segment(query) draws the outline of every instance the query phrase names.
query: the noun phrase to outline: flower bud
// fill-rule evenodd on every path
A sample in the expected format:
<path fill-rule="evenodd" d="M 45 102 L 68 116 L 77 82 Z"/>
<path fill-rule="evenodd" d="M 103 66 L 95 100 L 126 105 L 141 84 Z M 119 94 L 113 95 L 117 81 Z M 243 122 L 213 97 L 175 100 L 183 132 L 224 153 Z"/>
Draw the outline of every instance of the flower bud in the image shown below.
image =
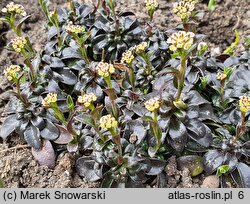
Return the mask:
<path fill-rule="evenodd" d="M 25 38 L 21 37 L 18 37 L 16 38 L 11 41 L 13 49 L 17 52 L 20 53 L 27 43 L 27 40 Z"/>
<path fill-rule="evenodd" d="M 6 6 L 6 7 L 1 10 L 1 12 L 6 13 L 13 14 L 17 14 L 21 16 L 25 16 L 27 15 L 25 11 L 24 12 L 24 8 L 23 6 L 19 4 L 15 4 L 12 2 L 10 3 Z"/>
<path fill-rule="evenodd" d="M 79 96 L 78 99 L 78 103 L 82 104 L 86 107 L 89 107 L 93 102 L 97 100 L 97 97 L 93 94 L 95 93 L 92 93 L 88 94 L 84 94 L 83 96 Z"/>
<path fill-rule="evenodd" d="M 192 45 L 194 41 L 195 34 L 191 32 L 180 31 L 175 33 L 174 33 L 167 39 L 167 43 L 170 44 L 170 47 L 169 47 L 171 51 L 176 51 L 177 49 L 181 49 L 188 50 Z"/>
<path fill-rule="evenodd" d="M 9 81 L 13 81 L 13 80 L 17 79 L 17 78 L 19 74 L 18 72 L 21 70 L 21 67 L 17 65 L 13 65 L 9 66 L 5 71 L 4 69 L 4 74 L 7 78 Z"/>
<path fill-rule="evenodd" d="M 105 115 L 107 116 L 102 116 L 100 119 L 100 127 L 104 129 L 109 129 L 117 127 L 118 124 L 115 118 L 110 115 Z"/>
<path fill-rule="evenodd" d="M 52 102 L 53 103 L 56 103 L 57 101 L 57 94 L 55 93 L 48 93 L 46 97 L 42 100 L 42 103 L 43 107 L 47 108 L 51 107 Z"/>
<path fill-rule="evenodd" d="M 244 113 L 248 112 L 250 109 L 250 97 L 248 96 L 243 96 L 239 97 L 240 99 L 239 103 L 240 111 Z"/>
<path fill-rule="evenodd" d="M 153 98 L 149 100 L 144 103 L 146 108 L 147 109 L 152 112 L 158 109 L 159 109 L 160 105 L 160 101 L 159 98 Z"/>
<path fill-rule="evenodd" d="M 115 68 L 114 68 L 113 64 L 112 64 L 101 62 L 100 61 L 96 67 L 97 72 L 100 76 L 104 77 L 108 77 L 109 76 L 115 72 Z"/>

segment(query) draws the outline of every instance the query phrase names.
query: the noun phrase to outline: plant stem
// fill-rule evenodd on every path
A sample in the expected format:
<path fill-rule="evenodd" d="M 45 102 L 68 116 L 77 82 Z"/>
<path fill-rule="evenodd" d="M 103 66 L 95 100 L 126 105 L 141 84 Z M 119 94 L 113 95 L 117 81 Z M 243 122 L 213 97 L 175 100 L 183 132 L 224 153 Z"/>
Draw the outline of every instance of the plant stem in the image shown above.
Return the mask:
<path fill-rule="evenodd" d="M 111 77 L 109 76 L 104 78 L 106 83 L 107 83 L 108 88 L 111 88 L 109 89 L 113 88 L 112 85 L 111 81 Z"/>
<path fill-rule="evenodd" d="M 130 83 L 132 87 L 132 90 L 135 91 L 135 78 L 134 71 L 132 67 L 129 67 L 128 70 L 129 77 Z"/>
<path fill-rule="evenodd" d="M 154 113 L 154 122 L 157 123 L 158 123 L 157 119 L 158 113 L 157 115 L 157 110 L 154 110 L 153 115 Z"/>
<path fill-rule="evenodd" d="M 90 64 L 90 61 L 87 55 L 87 52 L 85 47 L 84 44 L 81 44 L 80 47 L 80 51 L 82 55 L 82 56 L 87 64 Z"/>
<path fill-rule="evenodd" d="M 178 90 L 177 94 L 176 101 L 180 99 L 181 94 L 184 87 L 185 74 L 186 68 L 186 56 L 182 55 L 181 58 L 181 64 L 180 73 L 178 81 Z"/>
<path fill-rule="evenodd" d="M 36 83 L 36 76 L 33 66 L 30 61 L 26 52 L 23 48 L 21 52 L 24 58 L 25 62 L 25 63 L 29 68 L 30 70 L 30 74 L 31 72 L 30 77 L 32 82 Z"/>
<path fill-rule="evenodd" d="M 240 138 L 245 132 L 246 128 L 245 127 L 245 119 L 246 113 L 245 112 L 241 112 L 241 123 L 240 130 L 236 132 L 236 135 L 233 141 L 233 143 L 237 142 Z"/>
<path fill-rule="evenodd" d="M 118 148 L 118 152 L 119 156 L 118 160 L 118 164 L 121 164 L 122 162 L 122 147 L 120 135 L 116 130 L 115 128 L 110 128 L 112 129 L 109 129 L 112 135 L 114 141 Z"/>

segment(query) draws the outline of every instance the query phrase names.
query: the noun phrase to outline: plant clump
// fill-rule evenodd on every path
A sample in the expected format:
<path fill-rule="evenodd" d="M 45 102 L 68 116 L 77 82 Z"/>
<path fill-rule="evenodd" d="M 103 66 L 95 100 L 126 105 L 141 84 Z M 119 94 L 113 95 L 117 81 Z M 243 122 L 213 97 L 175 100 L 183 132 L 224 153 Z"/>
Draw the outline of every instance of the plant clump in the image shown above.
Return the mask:
<path fill-rule="evenodd" d="M 23 63 L 5 68 L 4 74 L 13 86 L 13 96 L 6 109 L 6 118 L 0 129 L 0 136 L 4 141 L 15 132 L 32 147 L 32 153 L 39 163 L 54 169 L 56 159 L 59 154 L 67 152 L 76 155 L 75 168 L 78 174 L 89 181 L 100 181 L 102 187 L 144 187 L 148 186 L 165 187 L 169 180 L 165 170 L 171 156 L 177 156 L 178 168 L 182 169 L 189 168 L 192 176 L 199 176 L 203 171 L 207 174 L 216 174 L 220 179 L 221 187 L 227 187 L 227 183 L 239 187 L 250 187 L 250 168 L 249 164 L 250 140 L 249 118 L 250 102 L 250 67 L 249 63 L 250 52 L 247 46 L 245 51 L 238 55 L 234 53 L 236 42 L 224 54 L 217 56 L 211 56 L 205 36 L 196 32 L 197 1 L 183 0 L 176 2 L 173 7 L 174 13 L 181 18 L 181 25 L 174 29 L 161 31 L 154 25 L 154 13 L 161 5 L 155 0 L 145 0 L 145 10 L 150 20 L 146 25 L 141 25 L 132 12 L 119 12 L 116 8 L 116 0 L 107 0 L 92 6 L 68 0 L 69 6 L 52 10 L 49 0 L 38 0 L 48 22 L 48 41 L 41 52 L 37 52 L 33 47 L 29 37 L 21 27 L 28 18 L 22 6 L 11 3 L 1 10 L 1 20 L 9 24 L 17 36 L 6 47 L 11 51 L 17 52 L 23 59 Z"/>

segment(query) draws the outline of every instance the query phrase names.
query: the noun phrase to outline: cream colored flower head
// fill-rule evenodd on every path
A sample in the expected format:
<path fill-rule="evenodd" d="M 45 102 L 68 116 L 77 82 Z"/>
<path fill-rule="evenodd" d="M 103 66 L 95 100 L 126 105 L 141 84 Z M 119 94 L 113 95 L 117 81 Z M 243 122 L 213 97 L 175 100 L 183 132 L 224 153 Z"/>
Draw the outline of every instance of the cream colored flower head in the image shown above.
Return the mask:
<path fill-rule="evenodd" d="M 85 27 L 79 25 L 75 25 L 70 21 L 66 27 L 66 31 L 69 33 L 76 34 L 77 35 L 81 33 L 84 33 L 85 31 Z"/>
<path fill-rule="evenodd" d="M 97 73 L 101 76 L 103 77 L 107 77 L 114 73 L 115 72 L 115 68 L 114 68 L 113 64 L 106 63 L 102 62 L 99 62 L 95 69 L 96 69 Z"/>
<path fill-rule="evenodd" d="M 179 2 L 175 2 L 173 5 L 173 13 L 174 13 L 179 17 L 182 19 L 185 19 L 190 17 L 192 13 L 192 12 L 195 8 L 196 1 L 187 0 L 183 0 Z"/>
<path fill-rule="evenodd" d="M 248 96 L 241 96 L 239 101 L 239 105 L 241 112 L 245 113 L 249 111 L 250 109 L 250 97 Z"/>
<path fill-rule="evenodd" d="M 148 47 L 148 43 L 147 42 L 144 42 L 140 43 L 140 44 L 133 47 L 133 49 L 136 53 L 140 54 L 139 53 L 145 52 L 146 48 Z"/>
<path fill-rule="evenodd" d="M 17 65 L 12 65 L 8 67 L 8 68 L 4 70 L 4 74 L 7 78 L 9 81 L 13 81 L 15 78 L 16 80 L 19 75 L 20 70 L 21 72 L 21 67 Z"/>
<path fill-rule="evenodd" d="M 124 52 L 122 55 L 121 63 L 129 64 L 133 61 L 134 57 L 134 56 L 131 50 L 127 50 L 129 51 Z"/>
<path fill-rule="evenodd" d="M 217 79 L 221 81 L 225 80 L 227 77 L 227 75 L 226 74 L 222 72 L 218 72 L 217 75 Z"/>
<path fill-rule="evenodd" d="M 56 103 L 57 101 L 57 94 L 55 93 L 48 93 L 46 97 L 42 100 L 42 103 L 43 107 L 48 108 L 51 106 L 51 103 Z"/>
<path fill-rule="evenodd" d="M 108 129 L 117 127 L 118 123 L 114 117 L 113 117 L 109 114 L 110 115 L 102 116 L 100 119 L 100 127 L 103 129 Z"/>
<path fill-rule="evenodd" d="M 155 97 L 156 98 L 153 98 L 145 102 L 144 104 L 146 108 L 147 109 L 152 112 L 158 109 L 159 109 L 160 105 L 160 101 L 159 98 Z"/>
<path fill-rule="evenodd" d="M 82 104 L 86 107 L 89 107 L 93 102 L 97 100 L 97 97 L 93 94 L 95 93 L 88 93 L 90 94 L 85 94 L 81 96 L 78 97 L 78 103 Z"/>
<path fill-rule="evenodd" d="M 18 37 L 16 38 L 11 41 L 13 49 L 17 52 L 20 53 L 27 43 L 27 40 L 25 38 L 21 37 Z"/>
<path fill-rule="evenodd" d="M 146 8 L 147 12 L 148 11 L 152 10 L 150 11 L 154 10 L 153 11 L 157 9 L 159 5 L 157 0 L 145 0 Z"/>
<path fill-rule="evenodd" d="M 174 33 L 167 39 L 167 43 L 170 44 L 169 50 L 170 49 L 172 51 L 176 51 L 177 49 L 181 49 L 188 50 L 192 45 L 194 41 L 194 38 L 195 34 L 191 32 L 180 31 L 175 33 Z"/>
<path fill-rule="evenodd" d="M 3 13 L 17 14 L 21 16 L 25 16 L 27 15 L 25 11 L 23 6 L 19 4 L 14 4 L 14 2 L 10 2 L 8 5 L 1 10 Z"/>

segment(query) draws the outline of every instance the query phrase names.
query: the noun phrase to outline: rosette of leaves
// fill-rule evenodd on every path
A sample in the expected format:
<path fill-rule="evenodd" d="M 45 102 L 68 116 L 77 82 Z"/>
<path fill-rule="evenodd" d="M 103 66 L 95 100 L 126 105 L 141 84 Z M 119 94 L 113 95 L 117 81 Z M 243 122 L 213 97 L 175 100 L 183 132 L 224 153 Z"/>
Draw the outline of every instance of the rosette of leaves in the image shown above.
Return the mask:
<path fill-rule="evenodd" d="M 142 29 L 139 24 L 137 20 L 130 17 L 135 14 L 128 12 L 120 13 L 115 17 L 104 10 L 100 10 L 99 15 L 98 15 L 92 28 L 91 29 L 91 43 L 93 47 L 94 57 L 95 60 L 100 60 L 103 49 L 105 52 L 105 59 L 112 61 L 119 59 L 124 51 L 125 51 L 137 44 L 141 42 Z"/>
<path fill-rule="evenodd" d="M 117 147 L 107 133 L 102 131 L 103 138 L 97 136 L 91 131 L 85 131 L 80 140 L 81 142 L 81 147 L 86 150 L 91 151 L 90 155 L 79 158 L 76 163 L 76 168 L 79 175 L 84 177 L 90 181 L 97 181 L 102 179 L 101 187 L 144 187 L 147 181 L 153 176 L 158 176 L 164 169 L 165 165 L 165 161 L 147 157 L 147 153 L 142 146 L 143 141 L 146 135 L 146 129 L 140 120 L 128 120 L 123 123 L 124 128 L 121 132 L 122 138 L 121 140 L 123 153 L 122 158 L 122 162 L 117 159 L 119 156 L 117 152 Z M 77 120 L 94 127 L 93 122 L 89 116 L 77 118 Z"/>
<path fill-rule="evenodd" d="M 41 149 L 43 144 L 42 141 L 43 139 L 52 141 L 57 139 L 60 134 L 58 129 L 51 120 L 46 117 L 45 118 L 46 114 L 40 104 L 41 104 L 40 96 L 31 95 L 30 97 L 26 98 L 27 102 L 26 104 L 18 100 L 12 100 L 9 105 L 9 107 L 6 111 L 7 117 L 1 127 L 0 132 L 0 136 L 5 139 L 15 131 L 18 135 L 23 137 L 30 146 L 37 150 Z"/>
<path fill-rule="evenodd" d="M 42 58 L 42 62 L 45 63 L 44 69 L 43 71 L 46 79 L 48 83 L 48 91 L 53 92 L 57 92 L 61 90 L 61 88 L 65 90 L 66 92 L 70 93 L 73 89 L 74 86 L 77 82 L 77 75 L 80 68 L 78 66 L 74 66 L 71 68 L 67 67 L 63 61 L 63 60 L 57 57 L 53 57 L 48 55 L 44 55 Z"/>
<path fill-rule="evenodd" d="M 235 183 L 237 187 L 246 188 L 250 188 L 250 167 L 246 164 L 249 164 L 250 148 L 249 135 L 248 131 L 245 136 L 240 140 L 234 141 L 234 138 L 228 130 L 223 128 L 219 128 L 215 130 L 215 135 L 212 146 L 213 146 L 213 149 L 208 150 L 203 159 L 205 173 L 211 174 L 218 170 L 222 166 L 226 165 L 229 169 L 222 175 L 220 179 L 221 181 L 221 185 L 223 188 L 228 187 L 227 182 L 231 182 L 232 186 Z"/>
<path fill-rule="evenodd" d="M 54 12 L 53 16 L 52 14 L 51 16 L 49 9 L 50 1 L 46 0 L 39 0 L 40 5 L 48 20 L 48 38 L 49 42 L 45 45 L 46 54 L 50 54 L 48 55 L 60 53 L 63 48 L 68 47 L 68 42 L 70 38 L 68 34 L 65 29 L 65 25 L 67 25 L 70 21 L 75 23 L 75 24 L 83 26 L 88 30 L 91 28 L 95 20 L 95 15 L 96 9 L 88 5 L 84 4 L 79 4 L 78 2 L 74 2 L 74 11 L 71 10 L 67 8 L 60 8 Z"/>
<path fill-rule="evenodd" d="M 246 51 L 242 56 L 238 57 L 229 57 L 229 55 L 221 55 L 215 58 L 209 58 L 203 61 L 201 68 L 203 67 L 203 80 L 198 81 L 196 88 L 200 92 L 202 96 L 212 103 L 215 111 L 216 115 L 218 115 L 222 123 L 229 124 L 237 125 L 240 117 L 239 111 L 235 107 L 237 106 L 239 97 L 243 95 L 249 95 L 249 85 L 248 78 L 249 70 L 248 59 L 249 57 Z M 218 72 L 224 73 L 227 77 L 222 81 L 216 78 Z"/>
<path fill-rule="evenodd" d="M 168 48 L 168 44 L 166 42 L 166 38 L 167 38 L 165 34 L 157 30 L 148 37 L 144 37 L 144 42 L 147 42 L 147 46 L 148 45 L 144 53 L 138 54 L 134 53 L 136 56 L 132 64 L 136 77 L 135 84 L 136 88 L 140 90 L 143 93 L 147 93 L 151 91 L 152 90 L 152 86 L 151 86 L 158 72 L 160 72 L 163 68 L 168 60 L 169 60 L 170 56 Z"/>
<path fill-rule="evenodd" d="M 196 91 L 191 89 L 192 86 L 186 86 L 183 91 L 181 96 L 181 100 L 175 102 L 175 95 L 178 90 L 174 87 L 173 80 L 173 76 L 169 75 L 165 75 L 157 79 L 154 85 L 155 95 L 159 97 L 163 100 L 163 104 L 159 110 L 158 122 L 162 132 L 162 136 L 161 141 L 163 144 L 165 141 L 177 152 L 182 152 L 185 148 L 190 151 L 199 152 L 204 152 L 206 148 L 210 146 L 212 142 L 212 137 L 211 124 L 219 122 L 214 113 L 213 109 L 210 103 L 206 100 Z"/>
<path fill-rule="evenodd" d="M 102 88 L 105 87 L 105 83 L 103 79 L 96 73 L 95 68 L 97 64 L 96 62 L 93 62 L 88 65 L 85 66 L 85 68 L 80 70 L 77 83 L 75 84 L 74 91 L 79 94 L 82 92 L 89 93 L 89 92 L 93 92 L 97 97 L 99 101 L 104 99 L 104 93 Z M 81 67 L 78 63 L 80 63 L 79 61 L 75 66 L 79 66 Z"/>
<path fill-rule="evenodd" d="M 149 39 L 143 40 L 148 42 L 148 51 L 152 57 L 151 61 L 152 65 L 156 68 L 157 71 L 161 71 L 165 65 L 167 61 L 168 60 L 170 59 L 170 55 L 167 42 L 166 43 L 167 38 L 166 34 L 158 30 L 157 30 L 153 32 L 154 33 L 147 38 Z"/>

